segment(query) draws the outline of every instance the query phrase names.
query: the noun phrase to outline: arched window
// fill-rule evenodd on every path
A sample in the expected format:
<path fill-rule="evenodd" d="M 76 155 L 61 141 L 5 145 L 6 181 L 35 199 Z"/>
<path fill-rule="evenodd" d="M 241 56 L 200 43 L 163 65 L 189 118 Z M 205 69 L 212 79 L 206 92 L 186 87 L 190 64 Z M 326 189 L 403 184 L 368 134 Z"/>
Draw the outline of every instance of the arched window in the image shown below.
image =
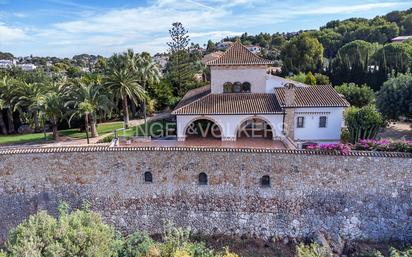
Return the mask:
<path fill-rule="evenodd" d="M 270 182 L 270 177 L 268 175 L 264 175 L 263 177 L 262 175 L 261 182 L 261 186 L 264 187 L 270 187 L 271 183 Z"/>
<path fill-rule="evenodd" d="M 233 85 L 233 92 L 236 93 L 241 93 L 242 91 L 242 84 L 239 82 L 235 82 Z"/>
<path fill-rule="evenodd" d="M 153 181 L 153 177 L 151 172 L 148 171 L 144 173 L 144 181 L 148 183 L 152 183 Z"/>
<path fill-rule="evenodd" d="M 233 92 L 233 84 L 230 82 L 226 82 L 226 84 L 225 82 L 223 86 L 224 92 L 225 93 L 229 93 Z"/>
<path fill-rule="evenodd" d="M 251 91 L 251 84 L 248 82 L 244 82 L 242 85 L 242 92 L 246 93 L 250 93 Z"/>
<path fill-rule="evenodd" d="M 207 174 L 202 172 L 202 173 L 199 174 L 199 178 L 198 179 L 199 185 L 207 185 L 208 183 L 208 179 Z"/>

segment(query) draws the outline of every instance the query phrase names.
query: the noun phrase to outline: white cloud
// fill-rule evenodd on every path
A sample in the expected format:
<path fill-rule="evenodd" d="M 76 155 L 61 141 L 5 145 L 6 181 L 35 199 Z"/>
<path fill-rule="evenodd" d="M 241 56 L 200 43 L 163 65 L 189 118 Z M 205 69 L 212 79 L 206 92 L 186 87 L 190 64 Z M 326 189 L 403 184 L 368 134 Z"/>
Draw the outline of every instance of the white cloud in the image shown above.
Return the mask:
<path fill-rule="evenodd" d="M 370 3 L 366 4 L 350 5 L 346 5 L 328 6 L 317 8 L 311 8 L 307 10 L 303 10 L 295 12 L 298 14 L 336 14 L 345 13 L 362 12 L 371 10 L 391 7 L 395 7 L 408 4 L 409 3 L 395 2 L 382 2 L 380 3 Z"/>
<path fill-rule="evenodd" d="M 2 43 L 12 43 L 19 40 L 27 39 L 28 37 L 23 29 L 7 26 L 6 24 L 2 23 L 0 23 L 0 31 L 1 39 Z"/>

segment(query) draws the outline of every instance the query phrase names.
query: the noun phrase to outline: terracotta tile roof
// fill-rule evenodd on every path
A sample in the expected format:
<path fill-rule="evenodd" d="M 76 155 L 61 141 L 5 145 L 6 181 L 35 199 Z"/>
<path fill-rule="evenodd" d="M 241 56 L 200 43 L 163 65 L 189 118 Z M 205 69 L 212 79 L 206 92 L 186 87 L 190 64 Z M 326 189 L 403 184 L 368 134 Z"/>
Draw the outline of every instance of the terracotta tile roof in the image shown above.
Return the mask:
<path fill-rule="evenodd" d="M 218 65 L 270 65 L 274 63 L 269 60 L 260 57 L 254 54 L 238 41 L 232 45 L 224 54 L 217 58 L 207 62 L 206 64 L 211 66 Z"/>
<path fill-rule="evenodd" d="M 175 109 L 171 114 L 184 115 L 188 115 L 195 114 L 199 115 L 214 114 L 269 114 L 282 113 L 282 109 L 277 100 L 275 94 L 255 93 L 223 93 L 221 94 L 209 94 L 191 103 L 180 108 Z"/>
<path fill-rule="evenodd" d="M 295 104 L 287 107 L 348 107 L 349 103 L 339 94 L 336 91 L 332 86 L 326 85 L 317 85 L 319 86 L 307 87 L 299 87 L 295 88 Z M 275 88 L 275 93 L 281 105 L 281 106 L 285 107 L 285 92 L 289 89 L 283 88 Z"/>
<path fill-rule="evenodd" d="M 180 108 L 207 95 L 210 94 L 211 90 L 211 89 L 210 85 L 202 87 L 193 89 L 188 91 L 181 100 L 175 108 L 176 109 Z"/>

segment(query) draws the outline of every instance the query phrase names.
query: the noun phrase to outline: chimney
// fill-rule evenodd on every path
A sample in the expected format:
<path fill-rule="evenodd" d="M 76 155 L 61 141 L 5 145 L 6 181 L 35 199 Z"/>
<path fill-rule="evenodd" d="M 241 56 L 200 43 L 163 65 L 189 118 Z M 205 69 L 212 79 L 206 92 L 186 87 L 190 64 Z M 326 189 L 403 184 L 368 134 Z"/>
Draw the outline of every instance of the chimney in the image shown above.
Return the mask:
<path fill-rule="evenodd" d="M 296 88 L 295 84 L 291 83 L 288 83 L 286 87 L 287 87 L 285 94 L 285 105 L 288 106 L 292 106 L 294 104 L 295 100 L 295 92 Z"/>
<path fill-rule="evenodd" d="M 295 108 L 293 108 L 293 106 L 295 102 L 295 94 L 296 88 L 295 84 L 291 83 L 290 83 L 286 85 L 287 89 L 285 91 L 285 106 L 284 127 L 284 135 L 288 137 L 294 141 L 294 136 L 295 116 Z"/>

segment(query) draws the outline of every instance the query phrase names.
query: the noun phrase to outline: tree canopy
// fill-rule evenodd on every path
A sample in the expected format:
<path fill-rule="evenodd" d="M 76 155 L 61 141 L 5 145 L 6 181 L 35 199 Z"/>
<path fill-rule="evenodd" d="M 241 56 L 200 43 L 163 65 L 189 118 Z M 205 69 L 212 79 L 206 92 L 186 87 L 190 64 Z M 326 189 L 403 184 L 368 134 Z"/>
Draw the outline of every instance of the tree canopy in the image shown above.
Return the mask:
<path fill-rule="evenodd" d="M 383 84 L 383 86 L 379 92 L 376 103 L 379 110 L 384 116 L 390 119 L 397 119 L 401 116 L 412 118 L 412 73 L 407 73 L 405 74 L 399 74 L 390 78 L 390 79 Z"/>
<path fill-rule="evenodd" d="M 282 71 L 286 74 L 290 73 L 307 72 L 311 71 L 314 72 L 320 71 L 322 69 L 323 59 L 323 53 L 324 49 L 321 43 L 314 37 L 308 33 L 303 33 L 298 36 L 291 39 L 282 50 L 281 57 L 283 64 Z"/>

